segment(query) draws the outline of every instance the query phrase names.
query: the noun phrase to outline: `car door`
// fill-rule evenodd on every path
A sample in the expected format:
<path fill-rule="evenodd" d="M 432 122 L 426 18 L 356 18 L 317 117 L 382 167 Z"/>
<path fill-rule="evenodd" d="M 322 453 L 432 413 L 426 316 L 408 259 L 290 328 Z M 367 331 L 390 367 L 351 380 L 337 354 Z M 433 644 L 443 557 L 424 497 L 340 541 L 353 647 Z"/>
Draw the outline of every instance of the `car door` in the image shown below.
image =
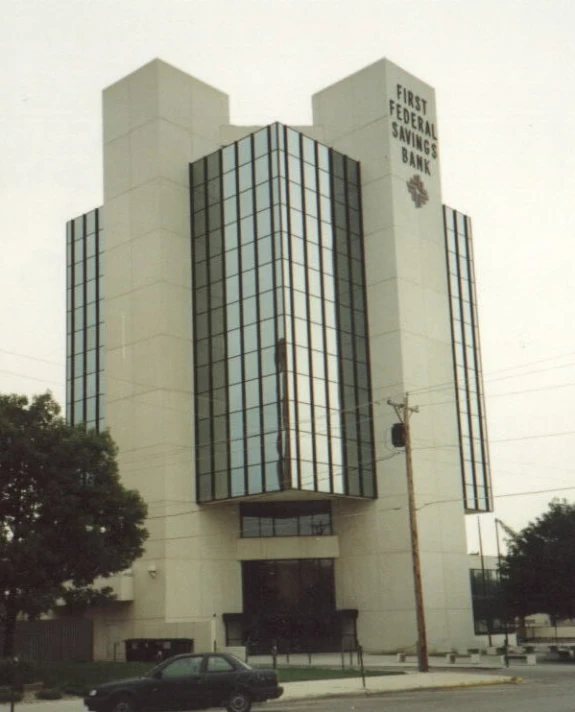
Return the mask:
<path fill-rule="evenodd" d="M 203 687 L 208 704 L 215 707 L 221 705 L 221 703 L 228 699 L 236 684 L 237 671 L 232 661 L 225 656 L 214 653 L 206 656 L 203 675 Z"/>
<path fill-rule="evenodd" d="M 180 656 L 169 662 L 157 673 L 158 685 L 154 692 L 153 698 L 148 701 L 149 705 L 158 710 L 186 710 L 201 709 L 206 706 L 206 696 L 201 673 L 202 669 L 203 655 L 191 655 L 189 656 Z"/>

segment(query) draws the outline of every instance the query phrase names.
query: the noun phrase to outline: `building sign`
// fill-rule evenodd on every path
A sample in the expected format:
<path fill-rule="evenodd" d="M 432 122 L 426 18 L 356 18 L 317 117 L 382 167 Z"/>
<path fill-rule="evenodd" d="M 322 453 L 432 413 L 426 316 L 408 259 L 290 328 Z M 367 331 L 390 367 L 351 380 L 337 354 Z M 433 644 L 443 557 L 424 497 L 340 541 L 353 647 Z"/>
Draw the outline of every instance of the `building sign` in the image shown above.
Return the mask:
<path fill-rule="evenodd" d="M 438 140 L 435 122 L 428 112 L 429 107 L 428 100 L 400 84 L 396 84 L 396 99 L 389 99 L 389 112 L 391 123 L 392 137 L 401 144 L 401 152 L 402 162 L 410 167 L 431 177 L 434 164 L 438 157 Z"/>

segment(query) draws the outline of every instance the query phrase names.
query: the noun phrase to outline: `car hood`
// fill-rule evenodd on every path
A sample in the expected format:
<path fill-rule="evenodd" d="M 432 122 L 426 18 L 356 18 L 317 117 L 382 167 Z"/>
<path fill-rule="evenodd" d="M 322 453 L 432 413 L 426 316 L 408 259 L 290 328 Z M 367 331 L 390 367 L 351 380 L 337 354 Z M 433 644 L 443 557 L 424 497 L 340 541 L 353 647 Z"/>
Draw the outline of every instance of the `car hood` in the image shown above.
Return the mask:
<path fill-rule="evenodd" d="M 107 692 L 122 687 L 129 686 L 132 688 L 142 686 L 150 683 L 151 679 L 152 678 L 141 676 L 140 677 L 128 678 L 123 679 L 100 684 L 93 687 L 100 692 Z"/>

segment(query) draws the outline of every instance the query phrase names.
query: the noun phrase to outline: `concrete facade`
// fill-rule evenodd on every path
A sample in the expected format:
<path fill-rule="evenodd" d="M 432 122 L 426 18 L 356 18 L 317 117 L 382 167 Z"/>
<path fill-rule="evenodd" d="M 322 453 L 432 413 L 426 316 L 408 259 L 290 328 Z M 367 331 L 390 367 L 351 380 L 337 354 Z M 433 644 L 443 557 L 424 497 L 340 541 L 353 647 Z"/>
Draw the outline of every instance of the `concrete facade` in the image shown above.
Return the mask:
<path fill-rule="evenodd" d="M 413 648 L 417 639 L 404 451 L 392 448 L 389 431 L 398 418 L 386 399 L 401 401 L 409 392 L 410 404 L 422 406 L 411 420 L 415 487 L 428 641 L 430 649 L 463 648 L 473 644 L 474 638 L 466 543 L 454 363 L 439 162 L 440 145 L 433 88 L 383 59 L 313 96 L 313 126 L 294 129 L 360 162 L 377 490 L 377 499 L 332 496 L 333 536 L 250 539 L 240 537 L 238 500 L 198 505 L 195 490 L 192 305 L 188 164 L 258 129 L 230 125 L 227 95 L 156 59 L 104 91 L 104 225 L 105 423 L 119 447 L 119 466 L 124 485 L 139 490 L 149 505 L 149 538 L 144 557 L 133 564 L 129 592 L 114 608 L 91 613 L 97 622 L 96 657 L 113 657 L 121 640 L 131 638 L 193 637 L 196 650 L 227 643 L 222 614 L 243 611 L 241 561 L 326 558 L 335 560 L 336 609 L 356 609 L 358 640 L 368 652 Z"/>

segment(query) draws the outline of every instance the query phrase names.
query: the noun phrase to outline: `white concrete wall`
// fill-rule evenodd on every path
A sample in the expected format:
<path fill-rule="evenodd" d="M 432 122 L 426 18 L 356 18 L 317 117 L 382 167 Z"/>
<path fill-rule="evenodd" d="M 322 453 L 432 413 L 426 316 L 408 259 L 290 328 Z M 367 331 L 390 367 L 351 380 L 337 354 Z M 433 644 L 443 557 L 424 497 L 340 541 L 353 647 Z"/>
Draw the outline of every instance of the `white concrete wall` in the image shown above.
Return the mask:
<path fill-rule="evenodd" d="M 200 514 L 195 499 L 193 432 L 193 373 L 190 232 L 188 163 L 219 148 L 221 126 L 229 123 L 228 96 L 156 59 L 104 91 L 104 184 L 106 331 L 106 421 L 119 447 L 119 468 L 125 485 L 138 489 L 148 503 L 150 536 L 143 559 L 134 563 L 134 604 L 128 613 L 136 628 L 156 619 L 161 625 L 211 618 L 214 612 L 239 607 L 230 590 L 237 594 L 237 572 L 233 574 L 237 520 L 235 506 Z M 146 571 L 151 562 L 158 568 L 154 579 Z"/>
<path fill-rule="evenodd" d="M 403 401 L 405 392 L 411 392 L 410 403 L 421 408 L 412 418 L 413 466 L 429 648 L 464 645 L 472 641 L 473 632 L 460 474 L 443 227 L 439 161 L 431 155 L 439 149 L 434 90 L 388 61 L 380 61 L 313 96 L 314 123 L 323 126 L 326 143 L 361 162 L 367 289 L 379 499 L 372 503 L 338 501 L 335 523 L 341 546 L 337 580 L 338 607 L 359 607 L 359 637 L 365 648 L 373 650 L 414 645 L 416 633 L 404 456 L 391 448 L 390 427 L 398 419 L 385 400 Z M 428 195 L 427 203 L 417 208 L 406 184 L 415 175 L 420 175 Z M 420 151 L 407 144 L 415 132 L 425 141 Z M 411 150 L 415 162 L 420 161 L 420 167 L 410 166 Z M 400 141 L 399 129 L 410 130 Z"/>

